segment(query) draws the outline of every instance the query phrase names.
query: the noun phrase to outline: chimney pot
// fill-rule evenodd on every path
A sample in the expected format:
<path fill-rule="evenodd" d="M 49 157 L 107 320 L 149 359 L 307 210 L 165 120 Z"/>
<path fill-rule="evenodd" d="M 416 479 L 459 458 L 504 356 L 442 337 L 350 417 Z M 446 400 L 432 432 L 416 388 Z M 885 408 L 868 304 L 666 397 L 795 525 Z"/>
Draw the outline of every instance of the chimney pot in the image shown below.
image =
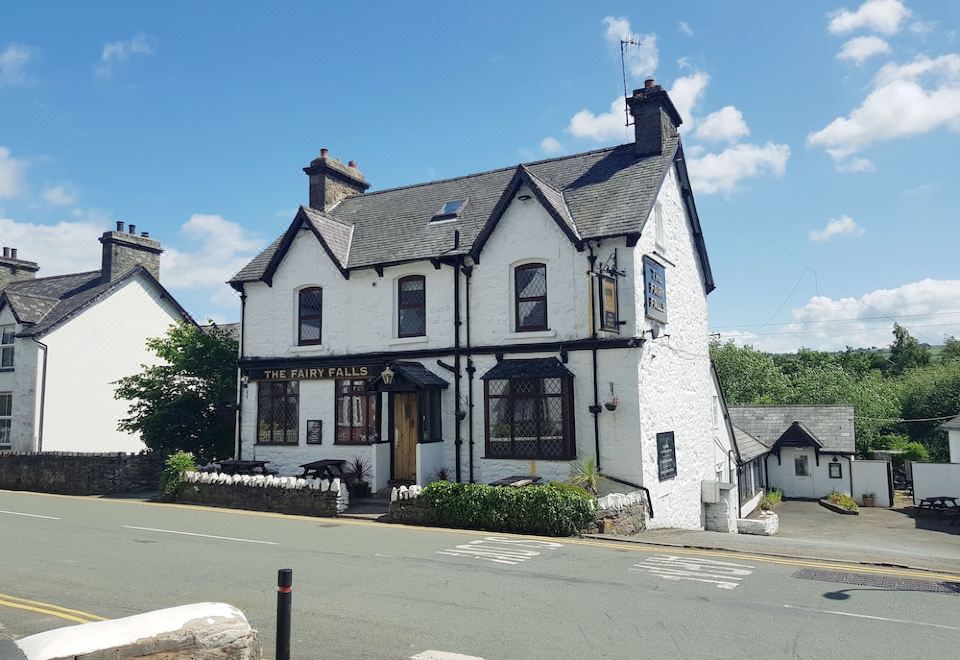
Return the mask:
<path fill-rule="evenodd" d="M 125 231 L 124 230 L 124 222 L 122 221 L 116 221 L 116 231 L 121 232 Z"/>
<path fill-rule="evenodd" d="M 141 237 L 145 238 L 149 238 L 150 237 L 150 233 L 148 231 L 144 231 L 141 233 Z"/>
<path fill-rule="evenodd" d="M 10 248 L 8 247 L 3 247 L 3 257 L 5 258 L 9 258 L 10 256 Z"/>
<path fill-rule="evenodd" d="M 136 225 L 134 224 L 129 224 L 128 227 L 128 233 L 136 235 Z"/>
<path fill-rule="evenodd" d="M 320 153 L 320 157 L 325 159 L 328 155 L 329 151 L 327 148 L 321 148 Z"/>
<path fill-rule="evenodd" d="M 655 86 L 655 79 L 651 76 L 652 77 L 647 77 L 644 82 L 644 87 L 649 89 Z"/>
<path fill-rule="evenodd" d="M 348 166 L 351 168 L 356 169 L 357 167 L 357 162 L 353 160 L 352 160 L 348 162 Z"/>
<path fill-rule="evenodd" d="M 10 256 L 13 260 L 18 258 L 18 249 L 16 248 L 11 248 L 10 251 Z"/>

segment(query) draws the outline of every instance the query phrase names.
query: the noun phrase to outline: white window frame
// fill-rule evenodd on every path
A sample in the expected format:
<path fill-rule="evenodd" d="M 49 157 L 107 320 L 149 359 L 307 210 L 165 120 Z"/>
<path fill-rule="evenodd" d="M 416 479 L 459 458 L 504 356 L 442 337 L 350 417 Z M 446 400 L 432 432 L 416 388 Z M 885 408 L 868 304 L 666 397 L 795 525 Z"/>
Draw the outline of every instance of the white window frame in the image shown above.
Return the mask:
<path fill-rule="evenodd" d="M 15 352 L 14 348 L 16 331 L 16 326 L 13 324 L 0 325 L 0 369 L 13 369 L 15 365 Z M 9 332 L 9 343 L 3 343 L 4 336 L 6 336 Z M 5 364 L 4 356 L 9 355 L 9 363 Z"/>
<path fill-rule="evenodd" d="M 10 401 L 10 415 L 0 414 L 0 449 L 10 449 L 11 445 L 13 401 L 12 396 L 12 392 L 0 392 L 0 398 L 5 397 L 9 397 Z"/>

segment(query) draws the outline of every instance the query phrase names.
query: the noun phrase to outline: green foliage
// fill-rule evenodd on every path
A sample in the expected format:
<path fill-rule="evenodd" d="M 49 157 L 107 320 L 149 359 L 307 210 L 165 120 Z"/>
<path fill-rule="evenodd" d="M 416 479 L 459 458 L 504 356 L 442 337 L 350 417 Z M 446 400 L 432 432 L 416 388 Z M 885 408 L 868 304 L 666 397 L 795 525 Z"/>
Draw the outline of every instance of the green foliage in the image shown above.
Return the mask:
<path fill-rule="evenodd" d="M 888 434 L 880 436 L 878 448 L 902 451 L 903 453 L 896 457 L 894 461 L 895 465 L 901 465 L 906 459 L 915 462 L 923 462 L 928 461 L 930 456 L 927 448 L 924 444 L 911 440 L 910 437 L 902 434 Z"/>
<path fill-rule="evenodd" d="M 115 398 L 131 401 L 127 416 L 119 422 L 118 430 L 139 433 L 149 449 L 166 455 L 179 450 L 192 452 L 202 463 L 233 454 L 237 375 L 236 364 L 238 345 L 228 332 L 215 326 L 205 332 L 193 324 L 180 322 L 170 327 L 166 335 L 148 340 L 147 346 L 159 359 L 159 365 L 143 365 L 140 373 L 122 378 L 116 383 Z"/>
<path fill-rule="evenodd" d="M 846 494 L 834 491 L 826 498 L 830 503 L 850 511 L 858 511 L 859 507 L 852 497 Z"/>
<path fill-rule="evenodd" d="M 599 481 L 602 476 L 597 466 L 595 459 L 590 457 L 572 463 L 573 474 L 570 480 L 573 485 L 581 488 L 594 496 L 598 494 Z"/>
<path fill-rule="evenodd" d="M 710 353 L 716 367 L 728 403 L 757 404 L 782 403 L 789 388 L 789 382 L 774 362 L 771 355 L 749 347 L 737 347 L 732 340 L 724 344 L 717 341 L 711 342 Z"/>
<path fill-rule="evenodd" d="M 907 329 L 895 322 L 893 331 L 894 339 L 890 349 L 891 373 L 900 374 L 909 369 L 928 365 L 931 360 L 930 350 L 919 343 L 917 339 L 910 335 Z"/>
<path fill-rule="evenodd" d="M 163 497 L 168 499 L 174 496 L 179 485 L 182 481 L 182 472 L 196 470 L 197 466 L 193 455 L 188 452 L 179 451 L 170 455 L 166 458 L 161 476 L 160 490 Z"/>
<path fill-rule="evenodd" d="M 943 363 L 960 361 L 960 341 L 951 335 L 946 338 L 940 354 L 940 359 Z"/>
<path fill-rule="evenodd" d="M 782 503 L 783 491 L 776 488 L 771 488 L 766 490 L 759 503 L 760 508 L 764 510 L 772 510 L 778 507 Z"/>
<path fill-rule="evenodd" d="M 347 472 L 348 488 L 352 495 L 360 498 L 369 497 L 371 493 L 371 487 L 367 480 L 371 473 L 370 467 L 368 461 L 362 457 L 358 456 L 348 463 Z"/>
<path fill-rule="evenodd" d="M 523 487 L 495 486 L 437 481 L 428 485 L 420 495 L 436 512 L 438 524 L 448 527 L 557 536 L 574 535 L 594 519 L 596 508 L 595 499 L 583 490 L 567 484 L 562 485 L 554 483 Z"/>

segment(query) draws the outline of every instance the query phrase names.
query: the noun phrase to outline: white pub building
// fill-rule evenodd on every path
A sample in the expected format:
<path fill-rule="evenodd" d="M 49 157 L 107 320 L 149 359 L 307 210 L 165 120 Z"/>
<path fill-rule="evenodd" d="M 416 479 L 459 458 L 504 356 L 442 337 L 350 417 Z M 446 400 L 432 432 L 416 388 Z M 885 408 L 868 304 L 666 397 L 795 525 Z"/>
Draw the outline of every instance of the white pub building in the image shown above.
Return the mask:
<path fill-rule="evenodd" d="M 283 473 L 297 474 L 299 464 L 324 459 L 366 459 L 375 491 L 393 483 L 430 483 L 443 471 L 451 480 L 487 483 L 513 475 L 536 475 L 545 480 L 567 480 L 576 459 L 595 458 L 603 472 L 629 489 L 644 487 L 656 512 L 648 527 L 703 528 L 702 480 L 732 481 L 733 453 L 710 370 L 706 297 L 714 285 L 677 128 L 682 121 L 664 89 L 650 81 L 627 100 L 636 130 L 634 143 L 443 180 L 373 192 L 354 162 L 345 165 L 323 151 L 307 168 L 310 204 L 299 209 L 286 231 L 230 280 L 243 299 L 238 457 L 269 461 Z"/>

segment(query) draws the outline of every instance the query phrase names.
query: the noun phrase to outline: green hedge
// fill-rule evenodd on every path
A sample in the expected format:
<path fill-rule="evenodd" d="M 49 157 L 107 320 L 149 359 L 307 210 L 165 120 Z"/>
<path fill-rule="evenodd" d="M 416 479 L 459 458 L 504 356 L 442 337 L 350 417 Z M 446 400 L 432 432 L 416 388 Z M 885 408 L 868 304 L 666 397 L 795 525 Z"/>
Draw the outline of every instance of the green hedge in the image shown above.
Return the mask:
<path fill-rule="evenodd" d="M 594 520 L 597 508 L 595 498 L 581 488 L 561 483 L 521 487 L 495 486 L 437 481 L 427 486 L 420 495 L 435 511 L 437 524 L 449 527 L 494 531 L 563 536 L 577 534 Z"/>

